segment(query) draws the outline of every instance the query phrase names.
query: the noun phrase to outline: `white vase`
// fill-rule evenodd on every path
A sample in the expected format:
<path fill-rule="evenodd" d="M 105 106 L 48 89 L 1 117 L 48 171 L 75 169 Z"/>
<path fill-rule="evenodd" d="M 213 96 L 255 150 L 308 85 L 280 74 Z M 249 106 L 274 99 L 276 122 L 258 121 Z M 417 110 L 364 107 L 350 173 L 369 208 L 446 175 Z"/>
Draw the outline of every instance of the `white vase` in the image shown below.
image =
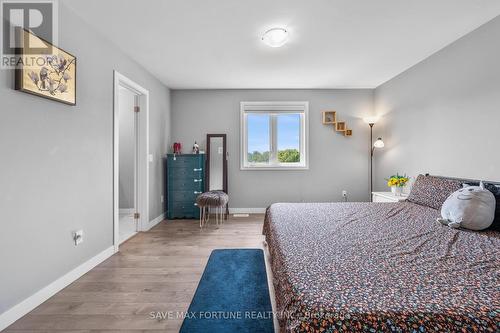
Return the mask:
<path fill-rule="evenodd" d="M 396 186 L 392 186 L 391 189 L 392 193 L 396 196 L 401 196 L 402 194 L 403 187 Z"/>

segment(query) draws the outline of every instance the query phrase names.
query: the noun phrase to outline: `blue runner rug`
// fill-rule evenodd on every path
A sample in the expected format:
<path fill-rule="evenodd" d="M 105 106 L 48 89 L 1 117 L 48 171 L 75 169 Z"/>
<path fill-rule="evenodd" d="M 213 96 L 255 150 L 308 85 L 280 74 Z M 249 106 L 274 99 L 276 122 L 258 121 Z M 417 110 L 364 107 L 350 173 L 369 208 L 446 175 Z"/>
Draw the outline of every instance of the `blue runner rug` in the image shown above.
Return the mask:
<path fill-rule="evenodd" d="M 180 330 L 183 333 L 210 332 L 255 332 L 270 333 L 274 332 L 272 311 L 266 273 L 263 249 L 228 249 L 226 250 L 214 250 L 211 254 L 205 269 Z"/>

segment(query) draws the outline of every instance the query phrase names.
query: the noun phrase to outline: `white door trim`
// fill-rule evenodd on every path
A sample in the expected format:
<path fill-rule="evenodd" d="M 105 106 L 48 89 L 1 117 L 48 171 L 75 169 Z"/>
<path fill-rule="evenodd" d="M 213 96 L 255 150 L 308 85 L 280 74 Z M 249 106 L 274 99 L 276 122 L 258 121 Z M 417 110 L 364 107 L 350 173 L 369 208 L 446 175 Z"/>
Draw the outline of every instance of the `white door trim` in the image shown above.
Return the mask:
<path fill-rule="evenodd" d="M 128 89 L 139 95 L 139 103 L 140 110 L 137 120 L 138 150 L 137 165 L 138 185 L 137 192 L 138 198 L 137 205 L 137 209 L 140 214 L 138 222 L 138 231 L 147 230 L 149 221 L 149 117 L 149 91 L 115 70 L 114 75 L 113 120 L 113 230 L 113 241 L 115 252 L 119 250 L 119 199 L 118 195 L 119 173 L 119 127 L 118 118 L 118 90 L 120 86 Z"/>

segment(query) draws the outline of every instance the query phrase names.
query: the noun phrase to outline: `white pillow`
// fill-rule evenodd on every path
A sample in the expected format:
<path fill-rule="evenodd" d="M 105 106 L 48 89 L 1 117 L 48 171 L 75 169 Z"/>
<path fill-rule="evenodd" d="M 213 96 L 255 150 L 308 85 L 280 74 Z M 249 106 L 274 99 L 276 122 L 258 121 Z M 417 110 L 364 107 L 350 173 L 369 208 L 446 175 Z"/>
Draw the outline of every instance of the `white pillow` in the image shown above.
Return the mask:
<path fill-rule="evenodd" d="M 482 230 L 488 228 L 492 223 L 495 216 L 496 200 L 493 194 L 489 191 L 485 189 L 482 181 L 479 186 L 470 186 L 466 185 L 461 189 L 451 194 L 442 205 L 441 212 L 442 218 L 437 221 L 454 228 L 462 227 L 473 230 Z"/>

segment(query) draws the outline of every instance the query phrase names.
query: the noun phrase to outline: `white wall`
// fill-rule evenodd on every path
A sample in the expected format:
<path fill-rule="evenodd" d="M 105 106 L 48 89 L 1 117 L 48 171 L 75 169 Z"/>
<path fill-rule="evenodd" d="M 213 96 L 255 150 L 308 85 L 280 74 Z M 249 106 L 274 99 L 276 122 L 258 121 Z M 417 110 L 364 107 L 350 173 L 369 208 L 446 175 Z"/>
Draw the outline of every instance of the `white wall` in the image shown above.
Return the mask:
<path fill-rule="evenodd" d="M 346 188 L 352 201 L 365 201 L 369 199 L 368 168 L 369 164 L 369 128 L 361 119 L 372 111 L 373 99 L 372 90 L 174 90 L 172 94 L 172 142 L 182 142 L 185 152 L 189 151 L 195 140 L 205 149 L 206 134 L 227 133 L 228 161 L 228 187 L 230 198 L 230 206 L 234 208 L 263 208 L 274 202 L 327 201 L 338 201 L 342 200 L 341 191 Z M 240 171 L 240 101 L 309 101 L 309 129 L 310 169 L 303 171 Z M 346 137 L 333 131 L 332 126 L 322 125 L 321 112 L 325 110 L 337 110 L 339 119 L 346 121 L 355 133 L 352 137 Z"/>
<path fill-rule="evenodd" d="M 499 129 L 500 131 L 500 18 L 496 18 L 396 77 L 376 89 L 375 94 L 375 102 L 376 112 L 383 116 L 380 124 L 376 125 L 377 133 L 383 136 L 386 146 L 383 150 L 377 152 L 376 184 L 379 189 L 385 189 L 384 178 L 396 172 L 414 175 L 427 172 L 431 174 L 500 181 Z"/>
<path fill-rule="evenodd" d="M 0 239 L 0 314 L 112 245 L 113 237 L 113 198 L 112 194 L 113 164 L 113 69 L 117 70 L 145 87 L 150 93 L 150 151 L 156 158 L 150 165 L 150 217 L 154 218 L 162 213 L 160 198 L 163 189 L 162 164 L 160 156 L 166 152 L 169 141 L 170 107 L 170 91 L 138 64 L 130 59 L 109 41 L 104 39 L 87 25 L 60 1 L 59 16 L 59 46 L 77 56 L 77 105 L 73 107 L 13 90 L 13 73 L 0 69 L 0 95 L 2 119 L 0 123 L 0 209 L 2 213 Z M 84 229 L 84 242 L 76 248 L 73 244 L 72 230 Z"/>

